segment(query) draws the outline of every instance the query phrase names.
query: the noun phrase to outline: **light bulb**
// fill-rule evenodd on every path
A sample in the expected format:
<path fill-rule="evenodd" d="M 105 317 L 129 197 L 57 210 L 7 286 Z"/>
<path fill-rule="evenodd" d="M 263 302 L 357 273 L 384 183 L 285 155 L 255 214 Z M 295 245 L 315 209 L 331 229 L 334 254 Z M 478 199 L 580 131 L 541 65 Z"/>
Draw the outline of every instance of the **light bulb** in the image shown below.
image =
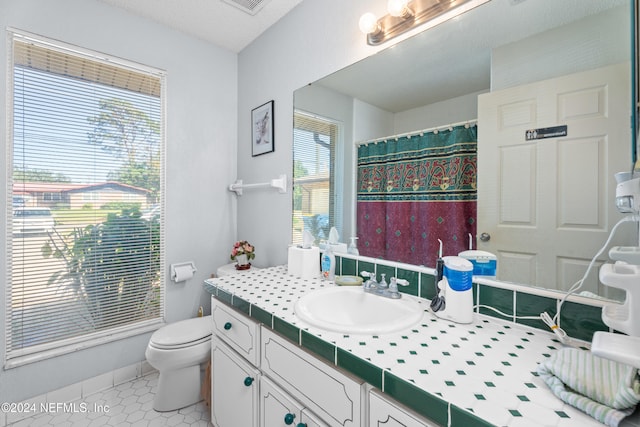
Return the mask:
<path fill-rule="evenodd" d="M 392 16 L 397 17 L 405 16 L 408 3 L 409 0 L 388 0 L 387 7 L 388 13 Z"/>
<path fill-rule="evenodd" d="M 376 16 L 372 13 L 369 12 L 362 15 L 359 21 L 359 27 L 361 31 L 365 34 L 373 33 L 377 31 L 378 25 Z"/>

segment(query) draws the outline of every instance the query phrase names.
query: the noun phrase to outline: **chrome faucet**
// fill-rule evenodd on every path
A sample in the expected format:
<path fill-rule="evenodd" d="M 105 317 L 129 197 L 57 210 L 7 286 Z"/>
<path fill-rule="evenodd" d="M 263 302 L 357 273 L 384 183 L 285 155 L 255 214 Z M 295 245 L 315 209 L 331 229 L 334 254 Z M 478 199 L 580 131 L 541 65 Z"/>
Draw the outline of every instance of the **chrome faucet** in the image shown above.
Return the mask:
<path fill-rule="evenodd" d="M 404 279 L 399 279 L 395 277 L 392 277 L 388 286 L 385 278 L 385 274 L 381 273 L 381 280 L 378 284 L 375 279 L 376 277 L 374 273 L 363 271 L 359 274 L 364 278 L 368 278 L 363 284 L 363 288 L 364 292 L 372 293 L 386 298 L 395 299 L 400 299 L 402 296 L 398 289 L 398 285 L 403 286 L 408 286 L 409 282 Z"/>
<path fill-rule="evenodd" d="M 364 282 L 363 287 L 366 291 L 370 289 L 376 289 L 378 285 L 376 281 L 376 277 L 375 273 L 368 272 L 364 271 L 363 271 L 359 274 L 363 277 L 368 279 Z"/>
<path fill-rule="evenodd" d="M 386 275 L 385 273 L 381 273 L 381 279 L 379 283 L 378 284 L 378 288 L 384 289 L 389 287 L 386 281 Z"/>
<path fill-rule="evenodd" d="M 403 286 L 408 286 L 409 282 L 405 279 L 399 279 L 394 277 L 390 279 L 390 283 L 388 289 L 390 296 L 390 298 L 396 299 L 401 298 L 401 294 L 398 289 L 398 285 Z"/>

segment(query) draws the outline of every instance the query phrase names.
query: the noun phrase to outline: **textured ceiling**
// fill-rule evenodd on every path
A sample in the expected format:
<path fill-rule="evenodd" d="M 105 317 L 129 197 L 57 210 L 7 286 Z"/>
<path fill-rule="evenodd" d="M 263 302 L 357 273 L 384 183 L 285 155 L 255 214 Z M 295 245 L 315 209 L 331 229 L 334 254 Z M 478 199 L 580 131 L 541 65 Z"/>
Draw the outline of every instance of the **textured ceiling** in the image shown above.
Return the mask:
<path fill-rule="evenodd" d="M 134 14 L 144 17 L 234 52 L 240 51 L 303 0 L 265 0 L 256 14 L 252 15 L 221 0 L 100 0 L 105 3 L 124 9 Z"/>

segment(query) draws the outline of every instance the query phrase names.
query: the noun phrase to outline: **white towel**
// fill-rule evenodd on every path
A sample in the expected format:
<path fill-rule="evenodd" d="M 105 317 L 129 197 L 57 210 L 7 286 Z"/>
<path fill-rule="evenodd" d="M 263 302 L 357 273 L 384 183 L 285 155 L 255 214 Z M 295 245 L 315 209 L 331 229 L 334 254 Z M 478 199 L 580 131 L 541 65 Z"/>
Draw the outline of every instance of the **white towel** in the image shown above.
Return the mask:
<path fill-rule="evenodd" d="M 638 369 L 619 363 L 595 356 L 588 351 L 571 348 L 563 348 L 538 365 L 538 373 L 555 395 L 565 402 L 581 410 L 601 422 L 611 427 L 617 427 L 624 418 L 632 414 L 640 399 L 640 378 L 638 374 Z"/>

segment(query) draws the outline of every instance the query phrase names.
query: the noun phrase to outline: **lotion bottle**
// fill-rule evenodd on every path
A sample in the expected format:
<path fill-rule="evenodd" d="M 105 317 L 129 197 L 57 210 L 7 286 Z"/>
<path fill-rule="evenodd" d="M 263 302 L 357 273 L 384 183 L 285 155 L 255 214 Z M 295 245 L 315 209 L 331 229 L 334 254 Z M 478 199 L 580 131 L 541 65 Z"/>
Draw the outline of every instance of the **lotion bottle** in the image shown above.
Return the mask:
<path fill-rule="evenodd" d="M 321 259 L 321 267 L 322 279 L 332 281 L 335 279 L 335 270 L 336 260 L 331 247 L 331 244 L 327 243 Z"/>

